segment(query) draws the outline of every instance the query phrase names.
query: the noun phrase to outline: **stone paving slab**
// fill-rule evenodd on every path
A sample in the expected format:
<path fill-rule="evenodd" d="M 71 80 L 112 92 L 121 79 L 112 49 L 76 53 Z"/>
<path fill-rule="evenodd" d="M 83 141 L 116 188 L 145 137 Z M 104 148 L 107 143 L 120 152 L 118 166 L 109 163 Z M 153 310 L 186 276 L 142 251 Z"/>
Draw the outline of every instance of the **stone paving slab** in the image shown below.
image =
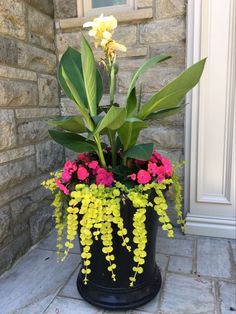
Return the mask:
<path fill-rule="evenodd" d="M 43 313 L 48 314 L 57 314 L 55 313 L 62 314 L 99 314 L 103 312 L 103 310 L 97 308 L 85 302 L 85 301 L 67 298 L 61 297 L 56 297 L 45 312 Z"/>
<path fill-rule="evenodd" d="M 162 293 L 161 307 L 160 308 L 162 314 L 174 314 L 172 313 L 181 314 L 211 314 L 215 313 L 215 303 L 214 297 L 212 293 L 212 287 L 210 282 L 206 280 L 201 280 L 197 278 L 176 274 L 167 274 L 166 281 Z"/>
<path fill-rule="evenodd" d="M 193 262 L 192 263 L 192 258 L 186 257 L 174 256 L 170 256 L 170 262 L 169 260 L 168 270 L 172 272 L 176 272 L 181 273 L 191 274 L 192 270 L 192 266 Z"/>
<path fill-rule="evenodd" d="M 13 267 L 0 278 L 0 313 L 5 314 L 15 313 L 28 314 L 41 314 L 54 298 L 60 288 L 78 265 L 78 257 L 75 255 L 69 255 L 67 259 L 64 263 L 57 263 L 56 254 L 57 253 L 38 249 L 34 249 L 27 254 Z"/>
<path fill-rule="evenodd" d="M 79 268 L 77 268 L 72 275 L 69 280 L 61 290 L 58 295 L 61 296 L 78 299 L 81 299 L 82 301 L 82 298 L 79 293 L 77 288 L 76 283 L 79 271 Z"/>
<path fill-rule="evenodd" d="M 221 313 L 224 314 L 231 314 L 235 312 L 236 312 L 236 284 L 234 283 L 224 282 L 220 282 L 219 285 L 220 293 L 221 309 Z"/>
<path fill-rule="evenodd" d="M 57 235 L 55 230 L 53 231 L 47 235 L 44 239 L 39 242 L 38 247 L 39 248 L 49 250 L 57 250 L 56 246 L 57 242 Z M 80 254 L 79 242 L 77 238 L 76 238 L 74 242 L 74 248 L 71 249 L 70 253 Z"/>
<path fill-rule="evenodd" d="M 197 252 L 197 273 L 200 275 L 214 277 L 231 278 L 231 266 L 229 250 L 230 250 L 228 241 L 205 238 L 198 239 Z"/>
<path fill-rule="evenodd" d="M 160 253 L 168 255 L 174 255 L 181 256 L 192 257 L 193 253 L 193 251 L 194 241 L 192 240 L 183 239 L 171 238 L 161 238 L 161 237 L 157 239 L 157 252 Z"/>

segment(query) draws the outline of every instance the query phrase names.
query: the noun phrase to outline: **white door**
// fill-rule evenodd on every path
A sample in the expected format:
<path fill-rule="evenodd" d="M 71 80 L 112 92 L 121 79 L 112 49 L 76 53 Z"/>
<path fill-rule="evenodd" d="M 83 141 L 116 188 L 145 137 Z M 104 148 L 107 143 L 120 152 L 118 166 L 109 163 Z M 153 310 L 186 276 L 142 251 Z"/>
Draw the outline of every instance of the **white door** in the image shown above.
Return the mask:
<path fill-rule="evenodd" d="M 204 57 L 208 57 L 205 69 L 199 85 L 188 98 L 192 105 L 188 107 L 186 117 L 186 152 L 187 168 L 185 185 L 186 189 L 185 193 L 186 197 L 185 208 L 188 212 L 186 219 L 186 233 L 231 238 L 236 238 L 235 222 L 236 210 L 236 187 L 235 183 L 236 173 L 235 163 L 236 159 L 235 152 L 235 146 L 236 138 L 235 134 L 236 78 L 236 0 L 190 0 L 188 6 L 188 65 L 189 65 Z"/>

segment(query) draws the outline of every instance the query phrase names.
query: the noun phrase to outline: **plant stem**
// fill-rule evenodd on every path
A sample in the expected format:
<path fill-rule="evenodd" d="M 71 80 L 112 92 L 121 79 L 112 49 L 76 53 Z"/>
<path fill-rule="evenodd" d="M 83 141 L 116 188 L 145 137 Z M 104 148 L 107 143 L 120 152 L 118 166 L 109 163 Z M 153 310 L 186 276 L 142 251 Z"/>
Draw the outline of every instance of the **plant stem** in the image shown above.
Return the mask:
<path fill-rule="evenodd" d="M 112 106 L 114 103 L 115 86 L 116 81 L 116 77 L 115 68 L 114 64 L 111 65 L 110 76 L 110 105 Z"/>
<path fill-rule="evenodd" d="M 98 154 L 100 162 L 103 168 L 107 169 L 107 167 L 103 151 L 101 144 L 100 138 L 100 134 L 97 134 L 94 138 L 96 142 L 98 150 Z"/>

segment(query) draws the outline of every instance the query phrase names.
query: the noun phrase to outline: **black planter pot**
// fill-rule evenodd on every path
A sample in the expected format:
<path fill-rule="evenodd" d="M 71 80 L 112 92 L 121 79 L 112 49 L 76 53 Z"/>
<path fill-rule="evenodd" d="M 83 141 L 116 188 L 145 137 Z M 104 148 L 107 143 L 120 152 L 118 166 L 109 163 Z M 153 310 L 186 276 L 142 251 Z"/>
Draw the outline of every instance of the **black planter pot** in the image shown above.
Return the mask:
<path fill-rule="evenodd" d="M 112 281 L 111 274 L 107 269 L 108 263 L 105 259 L 105 256 L 102 252 L 102 244 L 100 240 L 94 242 L 91 248 L 92 255 L 90 268 L 92 273 L 88 276 L 89 281 L 87 285 L 84 285 L 83 280 L 84 276 L 80 270 L 77 281 L 77 288 L 82 297 L 91 304 L 107 309 L 118 310 L 126 310 L 136 308 L 148 302 L 156 296 L 160 289 L 161 285 L 161 276 L 160 271 L 156 264 L 155 255 L 158 217 L 153 208 L 147 208 L 146 218 L 147 240 L 146 250 L 147 254 L 143 268 L 143 273 L 138 275 L 134 287 L 129 287 L 129 279 L 133 274 L 132 267 L 136 265 L 133 260 L 133 253 L 127 251 L 121 244 L 121 239 L 117 234 L 117 230 L 113 227 L 113 247 L 117 268 L 115 269 L 116 275 L 116 282 Z M 124 220 L 124 224 L 128 232 L 128 235 L 132 243 L 133 236 L 132 234 L 133 226 L 133 216 L 136 210 L 130 202 L 121 208 L 121 214 Z M 133 250 L 136 246 L 129 242 Z"/>

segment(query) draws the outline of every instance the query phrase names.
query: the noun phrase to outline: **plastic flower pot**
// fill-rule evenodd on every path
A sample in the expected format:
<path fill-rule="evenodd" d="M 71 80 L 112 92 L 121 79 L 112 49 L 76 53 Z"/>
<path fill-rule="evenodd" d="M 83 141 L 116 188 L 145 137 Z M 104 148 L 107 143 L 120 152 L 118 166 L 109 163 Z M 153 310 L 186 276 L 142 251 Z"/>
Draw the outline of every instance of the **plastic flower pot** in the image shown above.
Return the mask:
<path fill-rule="evenodd" d="M 137 275 L 137 280 L 132 288 L 129 285 L 129 279 L 134 273 L 132 269 L 135 264 L 133 260 L 133 253 L 129 252 L 122 245 L 122 240 L 117 234 L 116 225 L 113 229 L 113 245 L 115 260 L 117 266 L 115 270 L 116 274 L 116 282 L 112 281 L 111 274 L 107 269 L 109 265 L 102 250 L 102 243 L 100 240 L 94 241 L 91 250 L 92 255 L 90 268 L 91 272 L 87 285 L 83 283 L 84 276 L 80 270 L 77 281 L 77 287 L 80 294 L 87 302 L 105 309 L 118 310 L 123 310 L 134 309 L 150 301 L 156 296 L 160 289 L 162 281 L 160 271 L 156 263 L 156 244 L 158 217 L 152 207 L 147 207 L 146 220 L 147 239 L 145 263 L 143 266 L 143 273 Z M 126 204 L 121 206 L 121 215 L 124 220 L 124 224 L 127 229 L 129 238 L 133 239 L 132 231 L 133 229 L 133 216 L 136 211 L 129 200 Z M 134 243 L 130 243 L 132 250 L 136 247 Z"/>

